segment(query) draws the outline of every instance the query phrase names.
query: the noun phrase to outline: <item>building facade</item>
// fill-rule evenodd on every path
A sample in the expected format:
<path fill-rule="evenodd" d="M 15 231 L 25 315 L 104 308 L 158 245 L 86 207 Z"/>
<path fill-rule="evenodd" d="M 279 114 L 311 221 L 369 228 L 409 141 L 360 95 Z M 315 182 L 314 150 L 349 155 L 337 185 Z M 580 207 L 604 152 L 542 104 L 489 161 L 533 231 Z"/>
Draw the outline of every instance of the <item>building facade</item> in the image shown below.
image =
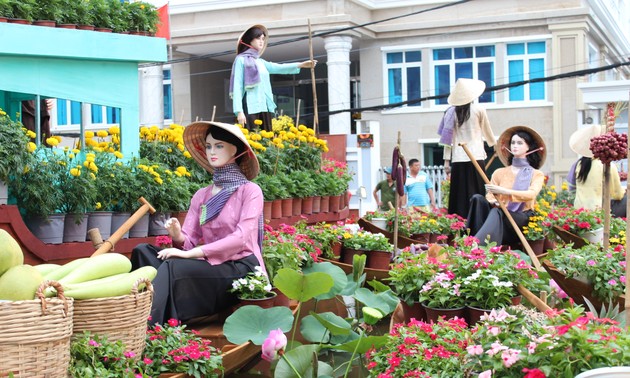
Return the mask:
<path fill-rule="evenodd" d="M 484 92 L 479 101 L 486 107 L 495 135 L 514 125 L 527 125 L 538 131 L 547 142 L 548 158 L 543 170 L 559 185 L 576 156 L 567 146 L 570 134 L 600 114 L 601 103 L 585 102 L 582 88 L 594 85 L 605 91 L 608 85 L 627 86 L 630 70 L 626 64 L 630 55 L 630 7 L 622 0 L 483 0 L 461 1 L 350 0 L 232 1 L 173 0 L 169 3 L 171 34 L 165 114 L 171 114 L 171 122 L 185 124 L 196 119 L 234 121 L 227 89 L 238 36 L 253 24 L 264 24 L 269 30 L 269 45 L 262 57 L 273 62 L 290 62 L 308 59 L 312 47 L 314 57 L 320 62 L 315 71 L 320 130 L 334 134 L 356 134 L 353 117 L 380 126 L 380 165 L 387 165 L 399 131 L 406 158 L 418 158 L 424 166 L 442 165 L 442 152 L 437 143 L 437 126 L 447 106 L 445 98 L 430 98 L 448 94 L 457 78 L 478 78 L 491 88 L 531 80 L 526 84 Z M 293 116 L 300 112 L 302 123 L 312 122 L 313 98 L 311 75 L 308 69 L 297 75 L 272 77 L 279 112 Z M 576 72 L 614 65 L 618 66 L 578 77 Z M 627 112 L 617 122 L 627 129 Z M 309 43 L 309 24 L 313 36 Z"/>

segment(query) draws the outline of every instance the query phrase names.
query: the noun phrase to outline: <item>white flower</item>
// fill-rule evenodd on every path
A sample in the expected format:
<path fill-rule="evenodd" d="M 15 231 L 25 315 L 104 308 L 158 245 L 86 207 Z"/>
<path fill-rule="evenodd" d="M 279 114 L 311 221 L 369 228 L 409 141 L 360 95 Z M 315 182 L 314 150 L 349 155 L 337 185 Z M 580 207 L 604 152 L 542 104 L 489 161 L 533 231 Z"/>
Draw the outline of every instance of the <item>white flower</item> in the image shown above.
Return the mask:
<path fill-rule="evenodd" d="M 266 292 L 267 290 L 268 292 L 271 291 L 272 287 L 270 284 L 267 284 L 267 286 L 266 284 L 264 288 Z"/>

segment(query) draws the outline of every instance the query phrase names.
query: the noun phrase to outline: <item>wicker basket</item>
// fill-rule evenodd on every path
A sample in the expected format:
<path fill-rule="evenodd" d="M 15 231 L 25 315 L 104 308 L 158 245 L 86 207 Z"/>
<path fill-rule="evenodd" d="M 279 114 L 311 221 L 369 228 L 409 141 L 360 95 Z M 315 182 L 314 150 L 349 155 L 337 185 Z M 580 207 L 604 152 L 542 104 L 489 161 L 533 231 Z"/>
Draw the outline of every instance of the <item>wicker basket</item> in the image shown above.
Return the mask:
<path fill-rule="evenodd" d="M 54 281 L 46 281 L 41 284 L 36 293 L 37 299 L 33 300 L 0 302 L 0 377 L 8 376 L 11 372 L 16 378 L 59 377 L 66 377 L 70 359 L 70 341 L 72 333 L 73 299 L 64 297 L 61 285 Z M 52 285 L 57 291 L 57 298 L 44 298 L 44 290 Z"/>
<path fill-rule="evenodd" d="M 125 344 L 126 348 L 139 356 L 143 353 L 145 345 L 148 318 L 150 313 L 153 296 L 153 288 L 149 279 L 140 279 L 135 283 L 131 294 L 122 296 L 92 299 L 78 300 L 74 301 L 73 339 L 77 338 L 85 331 L 107 337 L 108 341 L 116 341 L 120 340 Z M 146 290 L 139 292 L 138 287 L 144 283 Z"/>

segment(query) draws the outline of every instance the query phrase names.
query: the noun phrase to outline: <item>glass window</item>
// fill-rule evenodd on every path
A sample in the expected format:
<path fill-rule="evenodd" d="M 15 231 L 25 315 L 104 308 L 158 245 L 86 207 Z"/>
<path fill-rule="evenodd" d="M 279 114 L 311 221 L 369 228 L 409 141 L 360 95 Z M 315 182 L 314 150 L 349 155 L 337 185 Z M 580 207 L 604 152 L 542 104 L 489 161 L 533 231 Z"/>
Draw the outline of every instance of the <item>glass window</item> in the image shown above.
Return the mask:
<path fill-rule="evenodd" d="M 93 104 L 91 104 L 91 122 L 94 123 L 101 123 L 103 122 L 102 111 L 102 106 Z"/>
<path fill-rule="evenodd" d="M 163 69 L 163 102 L 164 120 L 172 120 L 173 116 L 173 107 L 172 92 L 171 69 L 167 67 Z"/>
<path fill-rule="evenodd" d="M 467 46 L 450 49 L 433 49 L 434 62 L 435 94 L 440 95 L 448 94 L 456 81 L 460 78 L 472 78 L 484 81 L 488 87 L 493 86 L 495 77 L 495 45 L 485 45 L 481 46 Z M 486 93 L 480 97 L 479 102 L 494 102 L 494 97 L 493 93 Z M 447 104 L 447 98 L 437 99 L 435 104 Z"/>
<path fill-rule="evenodd" d="M 522 43 L 507 44 L 508 58 L 508 77 L 510 83 L 530 80 L 544 77 L 545 73 L 546 43 L 542 41 Z M 509 101 L 521 101 L 546 100 L 546 88 L 544 82 L 526 84 L 516 87 L 509 88 Z"/>
<path fill-rule="evenodd" d="M 81 122 L 81 102 L 71 101 L 71 124 L 80 124 Z"/>
<path fill-rule="evenodd" d="M 57 112 L 57 125 L 66 125 L 68 124 L 67 119 L 67 101 L 65 100 L 59 99 L 55 102 L 57 102 L 56 106 Z"/>
<path fill-rule="evenodd" d="M 386 57 L 387 81 L 386 85 L 387 91 L 387 103 L 391 104 L 420 98 L 422 85 L 421 80 L 421 51 L 417 50 L 412 51 L 396 52 L 386 53 Z M 417 106 L 421 103 L 415 103 L 410 106 Z"/>

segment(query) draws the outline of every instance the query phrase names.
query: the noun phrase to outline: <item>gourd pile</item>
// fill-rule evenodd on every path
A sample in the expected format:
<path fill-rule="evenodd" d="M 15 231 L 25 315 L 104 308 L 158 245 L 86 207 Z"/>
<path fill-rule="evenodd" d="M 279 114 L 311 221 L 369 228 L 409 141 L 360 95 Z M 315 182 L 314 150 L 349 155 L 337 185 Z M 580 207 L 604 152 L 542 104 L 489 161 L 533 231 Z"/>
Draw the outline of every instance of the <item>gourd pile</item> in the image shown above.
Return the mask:
<path fill-rule="evenodd" d="M 627 152 L 628 142 L 626 134 L 619 134 L 613 131 L 591 138 L 590 145 L 590 150 L 593 152 L 593 156 L 598 159 L 604 164 L 608 164 L 613 161 L 624 159 L 627 157 Z"/>
<path fill-rule="evenodd" d="M 36 291 L 43 281 L 48 280 L 58 281 L 64 289 L 64 296 L 79 299 L 89 299 L 111 297 L 130 294 L 135 283 L 142 278 L 153 280 L 158 272 L 155 268 L 148 266 L 131 271 L 131 263 L 126 256 L 115 253 L 107 253 L 93 257 L 76 259 L 64 265 L 50 264 L 42 264 L 33 266 L 24 264 L 24 255 L 18 243 L 5 231 L 0 228 L 0 300 L 8 300 L 13 301 L 34 299 Z M 55 289 L 49 288 L 45 295 L 55 296 Z"/>

